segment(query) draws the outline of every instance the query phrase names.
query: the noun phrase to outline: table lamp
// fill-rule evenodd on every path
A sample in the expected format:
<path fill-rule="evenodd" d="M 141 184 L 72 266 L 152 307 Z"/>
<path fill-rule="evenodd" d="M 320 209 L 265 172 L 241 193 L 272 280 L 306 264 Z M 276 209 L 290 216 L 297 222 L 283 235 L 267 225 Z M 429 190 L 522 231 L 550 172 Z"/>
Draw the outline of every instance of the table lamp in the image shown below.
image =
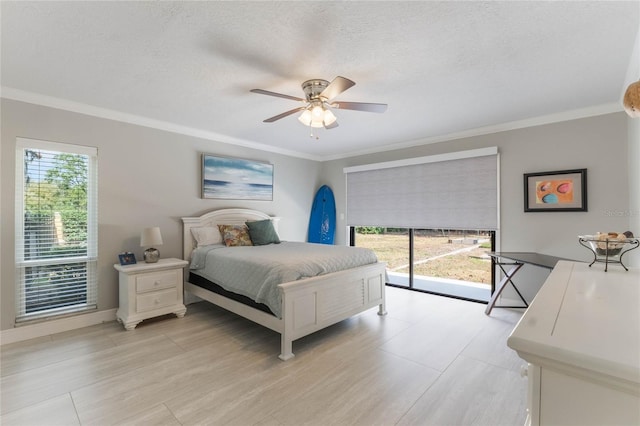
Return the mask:
<path fill-rule="evenodd" d="M 144 259 L 146 263 L 154 263 L 158 262 L 160 255 L 159 249 L 153 248 L 153 246 L 163 245 L 162 238 L 159 227 L 151 227 L 144 229 L 141 235 L 141 241 L 140 243 L 141 247 L 148 247 L 144 252 Z"/>

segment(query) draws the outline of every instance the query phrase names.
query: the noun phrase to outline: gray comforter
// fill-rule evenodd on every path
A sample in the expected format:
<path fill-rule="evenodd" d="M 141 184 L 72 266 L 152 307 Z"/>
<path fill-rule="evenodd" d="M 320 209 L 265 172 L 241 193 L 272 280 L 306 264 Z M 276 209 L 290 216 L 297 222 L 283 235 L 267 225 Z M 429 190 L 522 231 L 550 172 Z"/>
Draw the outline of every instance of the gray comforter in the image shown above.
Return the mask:
<path fill-rule="evenodd" d="M 317 276 L 378 262 L 375 253 L 369 249 L 354 247 L 295 242 L 281 242 L 283 243 L 258 246 L 227 247 L 223 245 L 214 245 L 197 248 L 193 253 L 190 267 L 191 271 L 219 285 L 229 291 L 246 296 L 257 302 L 267 305 L 277 317 L 281 318 L 282 311 L 280 294 L 277 286 L 279 284 Z"/>

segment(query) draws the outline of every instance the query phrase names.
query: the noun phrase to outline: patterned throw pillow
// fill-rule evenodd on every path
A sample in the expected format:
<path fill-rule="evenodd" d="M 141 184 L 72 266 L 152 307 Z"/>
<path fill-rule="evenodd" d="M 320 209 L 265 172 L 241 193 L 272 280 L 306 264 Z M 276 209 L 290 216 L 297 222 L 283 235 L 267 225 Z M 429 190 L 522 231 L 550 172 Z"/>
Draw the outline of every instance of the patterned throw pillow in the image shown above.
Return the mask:
<path fill-rule="evenodd" d="M 218 225 L 223 240 L 226 246 L 230 247 L 235 246 L 253 246 L 252 242 L 248 232 L 248 228 L 244 225 Z"/>

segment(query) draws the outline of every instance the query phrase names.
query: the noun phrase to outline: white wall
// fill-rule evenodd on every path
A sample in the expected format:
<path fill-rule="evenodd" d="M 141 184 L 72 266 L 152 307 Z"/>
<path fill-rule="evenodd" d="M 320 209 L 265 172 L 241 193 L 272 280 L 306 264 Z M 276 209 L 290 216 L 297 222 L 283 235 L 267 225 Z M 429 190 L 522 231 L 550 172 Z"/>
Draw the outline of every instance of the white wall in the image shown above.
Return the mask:
<path fill-rule="evenodd" d="M 632 118 L 628 117 L 628 149 L 629 153 L 628 157 L 629 173 L 629 186 L 630 210 L 627 212 L 630 220 L 630 228 L 634 233 L 636 237 L 640 238 L 640 118 Z M 629 84 L 640 79 L 640 31 L 639 29 L 631 57 L 625 82 L 621 96 L 621 100 Z M 640 266 L 640 248 L 629 253 L 629 264 L 635 266 Z"/>
<path fill-rule="evenodd" d="M 577 235 L 604 231 L 626 231 L 631 227 L 628 215 L 617 213 L 629 211 L 629 176 L 627 160 L 628 142 L 627 120 L 625 112 L 611 114 L 521 129 L 392 151 L 332 161 L 323 164 L 322 175 L 323 181 L 334 189 L 338 215 L 345 212 L 345 180 L 343 172 L 344 167 L 493 146 L 498 146 L 500 154 L 501 219 L 498 246 L 500 251 L 529 251 L 584 261 L 591 259 L 588 250 L 577 243 Z M 573 169 L 588 168 L 588 212 L 576 212 L 524 213 L 523 173 Z M 345 222 L 338 220 L 337 243 L 346 242 Z M 539 287 L 526 285 L 525 293 L 531 298 Z M 533 277 L 532 281 L 541 282 L 540 277 Z M 633 232 L 640 235 L 640 228 Z"/>
<path fill-rule="evenodd" d="M 282 217 L 281 234 L 283 239 L 302 241 L 306 239 L 309 212 L 315 190 L 322 184 L 330 185 L 335 192 L 338 213 L 337 244 L 346 242 L 345 221 L 339 218 L 345 207 L 345 188 L 344 167 L 497 145 L 501 154 L 501 229 L 498 249 L 505 251 L 533 251 L 581 260 L 590 259 L 587 250 L 578 245 L 576 236 L 583 233 L 632 230 L 640 235 L 639 217 L 615 212 L 637 211 L 638 197 L 631 201 L 629 194 L 637 194 L 639 169 L 638 120 L 629 121 L 624 112 L 486 135 L 321 163 L 269 153 L 104 119 L 3 99 L 0 186 L 0 250 L 3 255 L 0 262 L 1 330 L 13 327 L 14 271 L 14 165 L 15 137 L 22 137 L 97 146 L 99 150 L 99 311 L 117 308 L 117 276 L 113 267 L 118 252 L 130 250 L 140 257 L 139 234 L 142 228 L 152 225 L 161 226 L 165 243 L 160 249 L 163 257 L 181 257 L 181 229 L 180 218 L 223 207 L 249 207 Z M 202 152 L 267 161 L 274 164 L 275 185 L 273 202 L 200 200 L 200 156 Z M 589 211 L 585 213 L 523 213 L 523 172 L 588 168 Z M 527 297 L 537 292 L 536 285 L 527 286 Z M 531 281 L 542 282 L 538 276 Z"/>
<path fill-rule="evenodd" d="M 640 118 L 628 118 L 628 123 L 629 145 L 628 149 L 629 153 L 628 157 L 629 171 L 629 189 L 630 207 L 627 213 L 629 217 L 629 229 L 633 231 L 636 238 L 640 238 Z M 629 253 L 629 266 L 640 267 L 640 248 Z"/>
<path fill-rule="evenodd" d="M 139 245 L 140 231 L 146 226 L 157 226 L 161 228 L 164 244 L 159 247 L 162 257 L 182 257 L 182 236 L 181 217 L 197 215 L 209 210 L 228 207 L 244 207 L 257 209 L 281 217 L 280 234 L 283 239 L 302 241 L 306 239 L 308 217 L 318 179 L 319 166 L 317 162 L 280 155 L 70 112 L 10 100 L 2 99 L 1 181 L 0 248 L 3 255 L 0 261 L 1 330 L 12 328 L 14 320 L 14 223 L 15 143 L 16 137 L 21 137 L 98 147 L 99 197 L 99 286 L 98 307 L 100 311 L 112 309 L 118 306 L 117 274 L 112 265 L 117 262 L 117 252 L 132 251 L 141 259 L 143 250 Z M 200 168 L 202 152 L 269 162 L 274 165 L 274 201 L 244 201 L 200 199 Z"/>

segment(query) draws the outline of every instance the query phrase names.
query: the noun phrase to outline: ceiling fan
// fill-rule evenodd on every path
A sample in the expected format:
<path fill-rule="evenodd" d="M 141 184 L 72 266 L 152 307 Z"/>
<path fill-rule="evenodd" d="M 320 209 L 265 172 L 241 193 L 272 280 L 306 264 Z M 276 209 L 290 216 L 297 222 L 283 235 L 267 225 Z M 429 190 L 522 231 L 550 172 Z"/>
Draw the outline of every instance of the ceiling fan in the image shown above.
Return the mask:
<path fill-rule="evenodd" d="M 305 103 L 305 105 L 263 120 L 266 124 L 273 122 L 298 112 L 302 112 L 298 119 L 304 125 L 316 128 L 332 129 L 338 126 L 337 120 L 331 109 L 343 109 L 381 113 L 387 110 L 387 104 L 338 101 L 332 101 L 335 97 L 355 85 L 353 81 L 338 75 L 332 82 L 321 79 L 310 79 L 301 84 L 306 99 L 259 89 L 252 89 L 250 92 L 283 98 Z"/>

